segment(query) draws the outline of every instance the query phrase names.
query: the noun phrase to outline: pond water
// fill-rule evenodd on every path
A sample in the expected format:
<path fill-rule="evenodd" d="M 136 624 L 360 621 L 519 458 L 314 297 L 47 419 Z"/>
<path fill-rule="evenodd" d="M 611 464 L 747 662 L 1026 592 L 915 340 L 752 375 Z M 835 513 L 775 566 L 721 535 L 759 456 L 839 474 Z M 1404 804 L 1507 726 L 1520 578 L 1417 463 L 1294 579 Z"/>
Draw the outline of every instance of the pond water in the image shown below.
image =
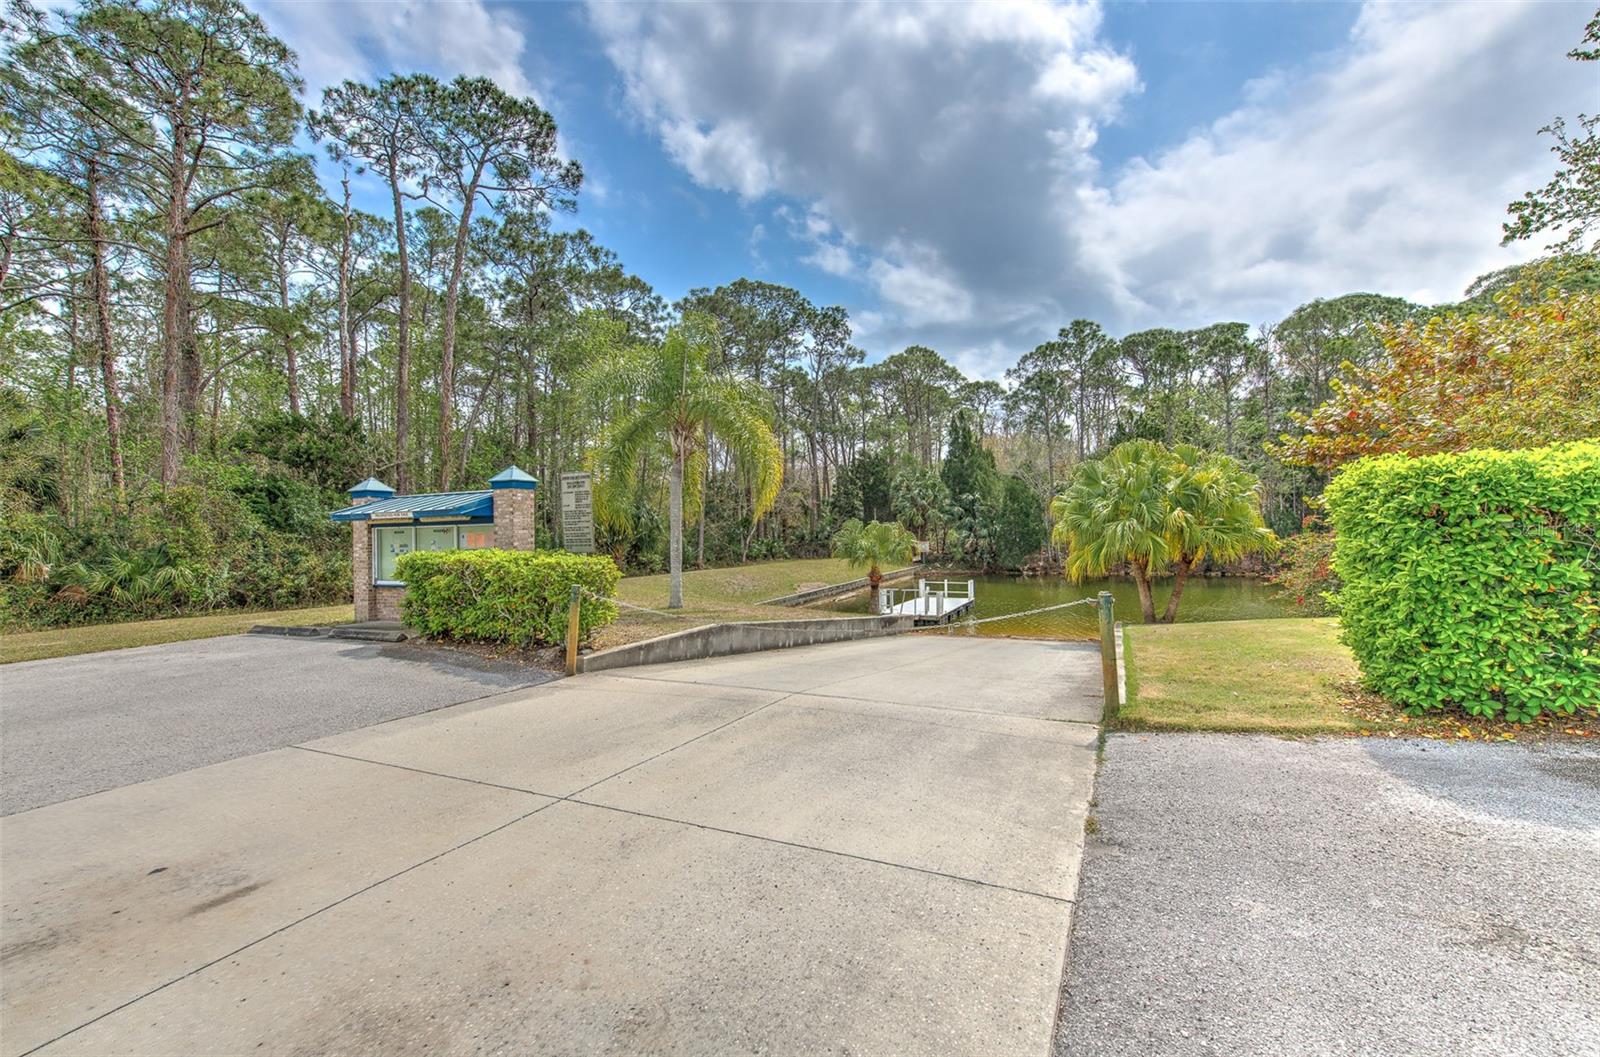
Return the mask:
<path fill-rule="evenodd" d="M 1113 593 L 1116 618 L 1134 623 L 1140 619 L 1137 589 L 1130 580 L 1090 580 L 1078 585 L 1065 578 L 1018 578 L 1006 576 L 974 576 L 976 597 L 975 616 L 981 619 L 1097 596 L 1102 589 Z M 1187 582 L 1177 617 L 1179 622 L 1234 620 L 1294 616 L 1297 612 L 1291 601 L 1282 597 L 1279 589 L 1258 579 L 1242 577 L 1195 577 Z M 1090 639 L 1098 637 L 1096 606 L 1084 605 L 977 626 L 979 634 Z M 832 609 L 866 613 L 870 605 L 865 593 L 829 604 Z M 1166 605 L 1171 579 L 1157 582 L 1155 592 L 1158 612 Z M 915 587 L 915 578 L 890 583 L 894 587 Z M 942 579 L 945 574 L 932 572 L 929 579 Z"/>

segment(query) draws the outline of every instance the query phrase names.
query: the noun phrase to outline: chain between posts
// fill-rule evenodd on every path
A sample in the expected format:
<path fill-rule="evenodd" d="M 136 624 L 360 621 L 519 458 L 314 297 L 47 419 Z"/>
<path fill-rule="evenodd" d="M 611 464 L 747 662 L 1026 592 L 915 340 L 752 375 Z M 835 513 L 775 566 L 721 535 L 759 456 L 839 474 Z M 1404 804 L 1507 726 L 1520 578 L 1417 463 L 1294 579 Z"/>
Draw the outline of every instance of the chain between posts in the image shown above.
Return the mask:
<path fill-rule="evenodd" d="M 690 615 L 665 612 L 627 602 L 617 598 L 603 596 L 579 584 L 573 584 L 571 590 L 568 629 L 566 645 L 566 671 L 568 675 L 577 675 L 578 651 L 578 641 L 580 633 L 580 615 L 581 599 L 585 595 L 596 601 L 613 603 L 618 606 L 671 619 L 690 619 Z"/>
<path fill-rule="evenodd" d="M 692 619 L 692 614 L 675 613 L 658 610 L 624 601 L 618 598 L 599 595 L 587 588 L 580 587 L 579 589 L 595 601 L 608 602 L 626 608 L 670 619 Z"/>
<path fill-rule="evenodd" d="M 972 627 L 981 624 L 1030 616 L 1055 610 L 1069 608 L 1075 606 L 1096 604 L 1098 600 L 1093 598 L 1088 598 L 1065 603 L 1061 603 L 1030 610 L 984 618 L 974 618 L 963 621 L 953 622 L 950 626 Z"/>

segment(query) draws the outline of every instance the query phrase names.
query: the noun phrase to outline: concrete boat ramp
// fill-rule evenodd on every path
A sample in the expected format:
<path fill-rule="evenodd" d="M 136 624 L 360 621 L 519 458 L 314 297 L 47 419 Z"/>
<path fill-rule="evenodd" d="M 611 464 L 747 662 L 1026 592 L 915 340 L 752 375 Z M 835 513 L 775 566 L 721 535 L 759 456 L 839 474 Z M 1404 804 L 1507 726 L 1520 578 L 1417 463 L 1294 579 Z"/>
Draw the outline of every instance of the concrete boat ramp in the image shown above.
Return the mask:
<path fill-rule="evenodd" d="M 663 1053 L 1046 1054 L 1075 896 L 1102 708 L 1097 651 L 1082 644 L 896 636 L 576 676 L 32 809 L 0 820 L 5 953 L 3 1054 L 298 1053 Z M 275 708 L 273 681 L 261 679 L 261 709 Z"/>

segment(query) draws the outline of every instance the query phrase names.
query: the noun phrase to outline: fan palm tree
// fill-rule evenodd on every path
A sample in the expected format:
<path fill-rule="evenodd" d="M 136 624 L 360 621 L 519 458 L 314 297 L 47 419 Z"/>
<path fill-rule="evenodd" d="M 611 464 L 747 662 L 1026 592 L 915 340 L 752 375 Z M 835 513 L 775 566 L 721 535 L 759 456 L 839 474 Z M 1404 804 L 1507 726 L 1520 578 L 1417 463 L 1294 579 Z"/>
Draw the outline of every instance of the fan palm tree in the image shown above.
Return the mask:
<path fill-rule="evenodd" d="M 1052 502 L 1053 539 L 1066 553 L 1066 573 L 1075 581 L 1107 575 L 1113 568 L 1126 563 L 1137 587 L 1144 623 L 1155 623 L 1155 607 L 1151 583 L 1153 574 L 1165 568 L 1171 558 L 1167 538 L 1168 492 L 1171 467 L 1169 454 L 1158 442 L 1136 439 L 1119 445 L 1104 459 L 1084 462 L 1076 467 L 1065 490 Z"/>
<path fill-rule="evenodd" d="M 1187 579 L 1208 556 L 1224 562 L 1235 561 L 1249 554 L 1274 554 L 1280 545 L 1277 536 L 1264 525 L 1260 512 L 1259 481 L 1230 456 L 1206 453 L 1191 445 L 1178 445 L 1173 451 L 1177 470 L 1169 489 L 1171 499 L 1166 535 L 1170 552 L 1177 564 L 1174 584 L 1161 620 L 1173 624 Z"/>
<path fill-rule="evenodd" d="M 783 456 L 771 429 L 765 392 L 752 383 L 713 371 L 710 364 L 718 359 L 716 330 L 709 322 L 692 315 L 670 331 L 659 347 L 639 346 L 621 349 L 590 372 L 584 382 L 591 392 L 611 401 L 623 395 L 631 398 L 600 438 L 594 457 L 599 479 L 595 497 L 597 515 L 614 525 L 623 526 L 630 520 L 641 464 L 652 451 L 666 450 L 669 487 L 669 609 L 682 608 L 682 559 L 685 498 L 697 509 L 705 472 L 707 434 L 713 431 L 751 483 L 752 522 L 772 507 L 782 482 Z"/>
<path fill-rule="evenodd" d="M 882 523 L 875 521 L 865 525 L 858 519 L 853 518 L 846 521 L 832 539 L 832 551 L 835 557 L 843 559 L 853 568 L 866 568 L 871 591 L 871 609 L 874 614 L 881 612 L 882 566 L 911 559 L 916 554 L 916 541 L 910 532 L 897 522 Z"/>
<path fill-rule="evenodd" d="M 1277 537 L 1261 522 L 1257 479 L 1229 457 L 1207 453 L 1186 444 L 1171 450 L 1154 441 L 1136 440 L 1118 445 L 1106 458 L 1079 464 L 1066 488 L 1052 504 L 1055 543 L 1067 549 L 1067 573 L 1076 581 L 1107 574 L 1115 567 L 1126 564 L 1137 586 L 1144 623 L 1158 623 L 1153 592 L 1153 577 L 1177 562 L 1175 585 L 1159 621 L 1173 623 L 1187 578 L 1207 556 L 1226 561 L 1277 550 Z"/>

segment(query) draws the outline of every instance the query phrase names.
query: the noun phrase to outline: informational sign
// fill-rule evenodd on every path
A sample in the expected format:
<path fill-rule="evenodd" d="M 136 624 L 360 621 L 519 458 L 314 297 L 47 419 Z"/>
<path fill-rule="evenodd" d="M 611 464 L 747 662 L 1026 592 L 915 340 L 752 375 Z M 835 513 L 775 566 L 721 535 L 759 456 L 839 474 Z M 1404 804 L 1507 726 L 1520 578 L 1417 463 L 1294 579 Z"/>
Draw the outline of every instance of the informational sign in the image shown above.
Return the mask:
<path fill-rule="evenodd" d="M 594 552 L 594 535 L 592 501 L 592 476 L 588 473 L 565 473 L 560 475 L 561 528 L 563 548 L 573 552 L 589 554 Z"/>

